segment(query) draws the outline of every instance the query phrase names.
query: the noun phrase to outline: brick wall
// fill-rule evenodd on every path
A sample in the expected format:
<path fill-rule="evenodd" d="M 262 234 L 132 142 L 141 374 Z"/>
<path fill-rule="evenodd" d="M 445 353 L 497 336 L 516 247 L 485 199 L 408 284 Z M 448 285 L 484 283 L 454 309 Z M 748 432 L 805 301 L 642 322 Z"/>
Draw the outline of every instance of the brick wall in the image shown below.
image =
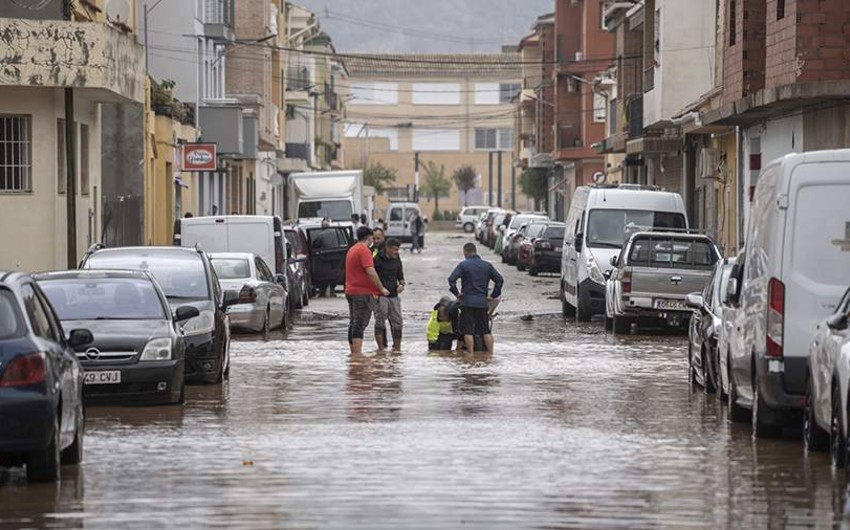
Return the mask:
<path fill-rule="evenodd" d="M 556 37 L 554 24 L 548 24 L 541 27 L 539 44 L 543 66 L 542 78 L 544 85 L 540 93 L 540 97 L 544 103 L 538 106 L 539 112 L 538 153 L 551 153 L 555 147 L 554 124 L 554 110 L 551 105 L 555 98 L 554 78 L 555 70 L 554 64 L 556 57 Z"/>
<path fill-rule="evenodd" d="M 723 61 L 723 102 L 733 102 L 765 87 L 766 0 L 724 0 L 725 8 L 723 39 L 724 52 Z M 730 44 L 732 40 L 733 22 L 735 35 L 734 44 Z M 735 11 L 734 16 L 730 13 L 734 4 Z"/>

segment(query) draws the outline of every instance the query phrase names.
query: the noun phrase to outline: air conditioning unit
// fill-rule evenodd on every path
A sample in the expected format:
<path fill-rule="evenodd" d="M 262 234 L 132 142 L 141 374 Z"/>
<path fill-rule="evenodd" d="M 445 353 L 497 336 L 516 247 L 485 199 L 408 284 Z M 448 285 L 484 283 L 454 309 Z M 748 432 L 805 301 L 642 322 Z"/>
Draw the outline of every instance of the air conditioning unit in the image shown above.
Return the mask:
<path fill-rule="evenodd" d="M 721 163 L 721 155 L 719 150 L 711 148 L 704 148 L 699 151 L 698 166 L 698 177 L 702 179 L 719 179 L 719 170 Z"/>

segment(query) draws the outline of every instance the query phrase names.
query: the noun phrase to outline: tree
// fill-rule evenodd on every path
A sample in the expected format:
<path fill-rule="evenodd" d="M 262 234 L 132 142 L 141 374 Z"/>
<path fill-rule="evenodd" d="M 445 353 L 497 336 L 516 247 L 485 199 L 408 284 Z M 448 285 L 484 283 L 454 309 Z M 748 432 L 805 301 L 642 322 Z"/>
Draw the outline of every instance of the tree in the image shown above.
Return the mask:
<path fill-rule="evenodd" d="M 386 189 L 388 184 L 394 183 L 397 175 L 397 170 L 393 168 L 387 168 L 379 162 L 368 167 L 364 172 L 364 185 L 373 187 L 379 195 L 381 193 Z"/>
<path fill-rule="evenodd" d="M 541 211 L 541 204 L 546 201 L 548 194 L 548 171 L 544 169 L 534 168 L 528 168 L 520 175 L 519 182 L 521 190 L 527 197 L 532 198 L 535 202 L 535 210 Z"/>
<path fill-rule="evenodd" d="M 451 183 L 445 175 L 446 170 L 444 165 L 438 165 L 432 161 L 429 161 L 424 164 L 425 176 L 425 182 L 421 187 L 421 191 L 423 195 L 434 198 L 435 206 L 435 211 L 439 211 L 439 198 L 448 196 L 451 189 Z"/>
<path fill-rule="evenodd" d="M 469 191 L 475 188 L 477 179 L 477 171 L 470 165 L 464 165 L 454 171 L 453 179 L 457 187 L 464 197 L 464 206 L 468 206 L 467 201 L 467 195 Z"/>

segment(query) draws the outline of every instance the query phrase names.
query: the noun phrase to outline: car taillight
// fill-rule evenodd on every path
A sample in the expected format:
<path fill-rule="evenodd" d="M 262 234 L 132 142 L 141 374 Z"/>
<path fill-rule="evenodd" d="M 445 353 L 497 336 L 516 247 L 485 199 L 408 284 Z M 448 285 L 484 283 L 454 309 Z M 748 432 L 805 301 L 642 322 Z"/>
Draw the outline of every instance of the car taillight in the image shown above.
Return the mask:
<path fill-rule="evenodd" d="M 622 275 L 621 283 L 622 293 L 631 293 L 632 287 L 632 271 L 624 271 Z"/>
<path fill-rule="evenodd" d="M 785 291 L 784 283 L 773 277 L 769 282 L 768 287 L 768 308 L 766 332 L 766 357 L 775 358 L 782 358 L 784 355 L 783 343 L 784 333 Z"/>
<path fill-rule="evenodd" d="M 239 304 L 252 303 L 257 302 L 257 292 L 252 286 L 244 285 L 240 292 L 239 299 Z"/>
<path fill-rule="evenodd" d="M 552 246 L 550 242 L 548 241 L 542 240 L 538 240 L 534 242 L 534 245 L 535 249 L 542 250 L 551 250 Z"/>
<path fill-rule="evenodd" d="M 46 378 L 45 363 L 45 353 L 35 353 L 18 357 L 11 361 L 6 367 L 0 379 L 0 387 L 19 387 L 36 385 L 44 382 Z"/>

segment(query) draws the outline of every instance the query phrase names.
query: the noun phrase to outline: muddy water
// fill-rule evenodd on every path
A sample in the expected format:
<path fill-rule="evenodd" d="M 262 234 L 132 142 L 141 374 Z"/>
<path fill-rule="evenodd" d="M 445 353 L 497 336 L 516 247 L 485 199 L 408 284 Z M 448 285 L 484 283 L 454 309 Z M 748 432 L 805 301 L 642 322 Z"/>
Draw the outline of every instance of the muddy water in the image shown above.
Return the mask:
<path fill-rule="evenodd" d="M 831 526 L 842 516 L 843 483 L 832 475 L 826 454 L 805 457 L 798 439 L 753 442 L 748 427 L 728 424 L 721 404 L 689 388 L 683 337 L 666 336 L 611 337 L 596 323 L 580 326 L 562 321 L 543 294 L 545 284 L 516 312 L 506 300 L 506 311 L 498 317 L 496 355 L 427 355 L 423 334 L 425 315 L 412 300 L 406 318 L 409 338 L 402 355 L 372 354 L 352 359 L 347 353 L 341 299 L 318 301 L 287 336 L 264 342 L 245 338 L 233 344 L 231 380 L 220 387 L 190 387 L 184 408 L 91 408 L 88 413 L 84 466 L 66 469 L 59 486 L 27 486 L 21 470 L 0 471 L 0 526 L 127 528 L 218 526 L 226 528 L 403 527 L 764 527 Z M 426 279 L 434 264 L 410 257 L 408 268 Z M 508 285 L 529 281 L 527 276 L 507 272 Z M 518 318 L 537 303 L 539 308 L 530 322 Z"/>

